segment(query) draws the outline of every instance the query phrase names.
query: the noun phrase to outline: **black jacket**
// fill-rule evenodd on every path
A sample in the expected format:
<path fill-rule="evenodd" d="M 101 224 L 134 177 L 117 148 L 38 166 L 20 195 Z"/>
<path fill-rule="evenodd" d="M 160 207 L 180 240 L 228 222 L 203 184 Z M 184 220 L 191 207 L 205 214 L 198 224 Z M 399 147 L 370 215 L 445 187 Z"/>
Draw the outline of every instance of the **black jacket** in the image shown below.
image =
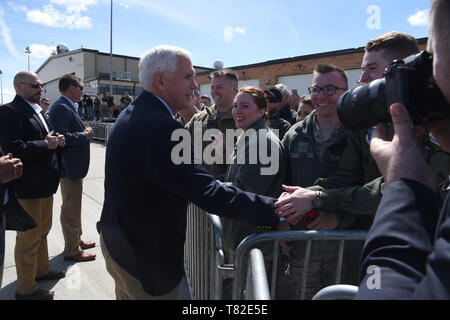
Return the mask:
<path fill-rule="evenodd" d="M 48 133 L 42 124 L 39 117 L 28 103 L 22 98 L 16 95 L 12 102 L 0 107 L 0 145 L 4 153 L 12 153 L 16 158 L 20 158 L 23 164 L 23 176 L 16 181 L 16 193 L 18 199 L 41 198 L 49 197 L 54 194 L 58 187 L 60 175 L 59 163 L 57 150 L 49 150 L 44 139 Z"/>
<path fill-rule="evenodd" d="M 360 274 L 362 280 L 359 287 L 357 299 L 441 299 L 446 300 L 450 299 L 450 194 L 447 197 L 443 208 L 439 214 L 435 194 L 428 188 L 419 182 L 405 179 L 398 179 L 387 184 L 373 224 L 370 230 L 363 250 Z"/>
<path fill-rule="evenodd" d="M 192 202 L 203 209 L 219 215 L 242 220 L 247 223 L 258 224 L 266 228 L 276 228 L 280 219 L 274 214 L 273 205 L 275 199 L 243 192 L 234 187 L 226 187 L 217 182 L 202 165 L 186 164 L 175 164 L 171 153 L 181 141 L 171 141 L 172 134 L 176 129 L 187 132 L 170 114 L 163 104 L 151 93 L 144 91 L 133 103 L 120 114 L 109 136 L 106 154 L 105 175 L 105 199 L 101 218 L 97 226 L 112 257 L 119 265 L 141 282 L 144 290 L 151 295 L 160 296 L 171 292 L 179 283 L 184 273 L 183 262 L 188 200 Z M 191 153 L 190 137 L 186 141 Z M 192 153 L 189 160 L 193 161 Z"/>
<path fill-rule="evenodd" d="M 5 229 L 7 230 L 26 231 L 35 227 L 36 227 L 36 223 L 21 206 L 18 202 L 15 193 L 14 182 L 7 183 L 0 183 L 0 226 L 3 220 L 4 215 L 6 219 Z M 8 202 L 4 204 L 4 199 L 6 191 L 8 191 Z M 0 157 L 5 155 L 0 147 Z M 0 234 L 0 238 L 1 236 L 4 240 L 4 234 Z M 3 227 L 1 227 L 0 233 L 3 232 Z"/>
<path fill-rule="evenodd" d="M 287 121 L 292 125 L 294 125 L 296 122 L 297 112 L 293 111 L 290 107 L 289 103 L 285 105 L 279 110 L 279 115 L 281 119 L 283 119 Z"/>

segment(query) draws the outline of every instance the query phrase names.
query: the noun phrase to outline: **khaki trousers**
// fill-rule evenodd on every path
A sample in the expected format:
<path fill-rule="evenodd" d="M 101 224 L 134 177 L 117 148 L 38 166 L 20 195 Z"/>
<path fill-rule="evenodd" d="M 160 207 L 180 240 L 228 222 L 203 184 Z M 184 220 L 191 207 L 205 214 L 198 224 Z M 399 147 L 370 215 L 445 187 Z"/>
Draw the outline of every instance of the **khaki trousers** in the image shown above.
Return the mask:
<path fill-rule="evenodd" d="M 116 300 L 177 300 L 178 296 L 178 285 L 173 291 L 166 295 L 162 296 L 154 296 L 150 295 L 144 291 L 140 281 L 131 275 L 118 265 L 110 255 L 106 247 L 101 234 L 100 235 L 100 243 L 106 266 L 107 271 L 111 275 L 115 282 L 115 288 Z"/>
<path fill-rule="evenodd" d="M 82 230 L 81 225 L 82 190 L 83 179 L 75 179 L 77 180 L 61 178 L 60 180 L 60 184 L 62 199 L 60 221 L 65 242 L 64 257 L 72 256 L 82 251 L 79 246 L 81 239 Z"/>
<path fill-rule="evenodd" d="M 5 245 L 5 221 L 4 214 L 0 219 L 0 289 L 1 291 L 2 283 L 3 271 L 4 265 Z M 1 207 L 0 209 L 1 211 Z"/>
<path fill-rule="evenodd" d="M 39 288 L 34 278 L 46 275 L 49 271 L 48 265 L 49 261 L 47 242 L 47 237 L 52 225 L 53 196 L 47 198 L 29 199 L 17 199 L 23 208 L 34 220 L 37 226 L 34 228 L 24 232 L 17 232 L 15 251 L 14 251 L 17 275 L 16 292 L 23 295 L 32 293 Z"/>

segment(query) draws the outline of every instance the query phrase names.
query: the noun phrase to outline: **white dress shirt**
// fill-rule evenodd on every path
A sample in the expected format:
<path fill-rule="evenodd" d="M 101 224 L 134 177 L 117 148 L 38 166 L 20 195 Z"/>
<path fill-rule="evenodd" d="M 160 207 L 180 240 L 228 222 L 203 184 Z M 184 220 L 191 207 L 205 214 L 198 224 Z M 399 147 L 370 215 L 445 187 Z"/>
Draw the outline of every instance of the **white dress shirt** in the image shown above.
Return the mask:
<path fill-rule="evenodd" d="M 38 105 L 37 104 L 33 104 L 27 100 L 26 100 L 29 104 L 34 110 L 39 117 L 42 123 L 46 129 L 49 134 L 50 131 L 46 121 L 45 120 L 41 112 L 42 112 L 43 109 Z"/>

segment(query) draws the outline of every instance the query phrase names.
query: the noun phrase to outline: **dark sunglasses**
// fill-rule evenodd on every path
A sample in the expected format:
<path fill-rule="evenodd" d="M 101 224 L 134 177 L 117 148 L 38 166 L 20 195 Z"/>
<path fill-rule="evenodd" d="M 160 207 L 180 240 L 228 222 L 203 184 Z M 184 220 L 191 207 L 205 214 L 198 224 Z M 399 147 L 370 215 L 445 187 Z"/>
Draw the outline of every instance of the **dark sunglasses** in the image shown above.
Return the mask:
<path fill-rule="evenodd" d="M 74 84 L 75 87 L 79 87 L 82 92 L 84 88 L 84 87 L 77 84 Z"/>
<path fill-rule="evenodd" d="M 21 82 L 21 84 L 24 84 L 29 85 L 33 88 L 35 89 L 39 88 L 43 88 L 43 84 L 36 81 L 35 81 L 31 83 L 25 83 Z"/>

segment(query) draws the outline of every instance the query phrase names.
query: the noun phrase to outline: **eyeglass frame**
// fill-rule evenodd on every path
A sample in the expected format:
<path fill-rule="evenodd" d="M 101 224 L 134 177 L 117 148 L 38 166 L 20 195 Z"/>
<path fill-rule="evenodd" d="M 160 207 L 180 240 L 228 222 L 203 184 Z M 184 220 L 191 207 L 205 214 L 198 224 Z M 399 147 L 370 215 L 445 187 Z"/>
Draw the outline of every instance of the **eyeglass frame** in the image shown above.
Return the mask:
<path fill-rule="evenodd" d="M 84 88 L 84 86 L 76 84 L 72 84 L 74 85 L 72 86 L 79 87 L 82 92 Z"/>
<path fill-rule="evenodd" d="M 346 88 L 339 87 L 332 85 L 327 85 L 329 86 L 322 87 L 316 86 L 307 88 L 310 95 L 319 95 L 323 90 L 323 93 L 327 96 L 332 96 L 337 93 L 335 92 L 338 90 L 349 90 Z M 328 89 L 332 89 L 330 88 L 334 89 L 334 92 L 331 94 L 327 94 L 325 90 Z M 313 93 L 312 91 L 313 89 L 317 89 L 320 90 L 316 93 Z"/>
<path fill-rule="evenodd" d="M 44 85 L 43 84 L 38 82 L 39 81 L 35 81 L 31 83 L 19 82 L 20 84 L 24 84 L 29 85 L 34 89 L 43 88 Z"/>

